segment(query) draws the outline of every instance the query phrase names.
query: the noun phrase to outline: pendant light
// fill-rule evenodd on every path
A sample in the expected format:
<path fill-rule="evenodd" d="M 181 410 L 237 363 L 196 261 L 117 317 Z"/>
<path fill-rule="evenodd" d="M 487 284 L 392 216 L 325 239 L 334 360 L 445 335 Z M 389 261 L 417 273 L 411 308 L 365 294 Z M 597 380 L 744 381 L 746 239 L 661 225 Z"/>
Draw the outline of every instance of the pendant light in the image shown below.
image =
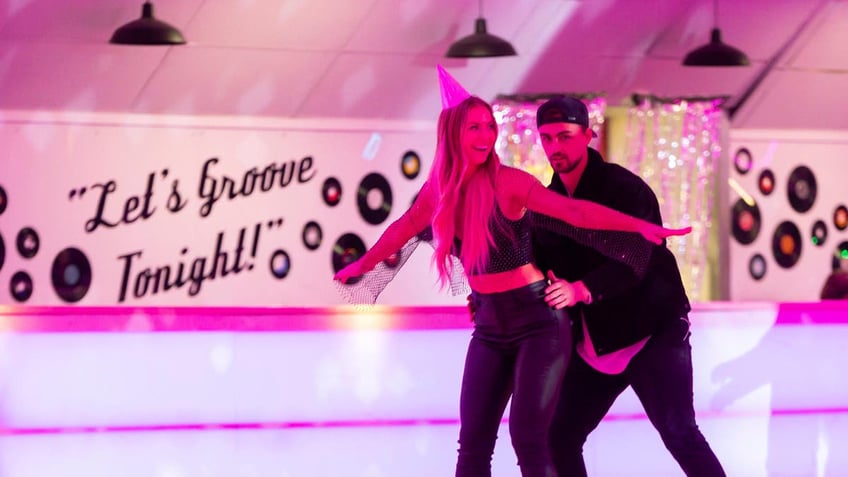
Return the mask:
<path fill-rule="evenodd" d="M 153 6 L 151 2 L 147 1 L 143 5 L 141 18 L 130 22 L 118 28 L 111 37 L 110 42 L 116 44 L 139 45 L 172 45 L 185 44 L 186 42 L 181 32 L 169 24 L 155 19 L 153 15 Z"/>
<path fill-rule="evenodd" d="M 683 61 L 683 66 L 749 66 L 750 62 L 746 54 L 740 50 L 727 44 L 722 42 L 720 29 L 716 26 L 712 27 L 710 42 L 689 52 L 685 57 Z M 718 0 L 714 0 L 713 24 L 717 25 L 718 9 Z"/>
<path fill-rule="evenodd" d="M 488 57 L 513 56 L 517 54 L 515 50 L 511 44 L 505 40 L 496 36 L 489 34 L 486 27 L 486 21 L 482 15 L 482 0 L 478 0 L 478 17 L 475 22 L 475 29 L 474 33 L 458 40 L 451 45 L 446 53 L 446 57 L 457 58 Z"/>

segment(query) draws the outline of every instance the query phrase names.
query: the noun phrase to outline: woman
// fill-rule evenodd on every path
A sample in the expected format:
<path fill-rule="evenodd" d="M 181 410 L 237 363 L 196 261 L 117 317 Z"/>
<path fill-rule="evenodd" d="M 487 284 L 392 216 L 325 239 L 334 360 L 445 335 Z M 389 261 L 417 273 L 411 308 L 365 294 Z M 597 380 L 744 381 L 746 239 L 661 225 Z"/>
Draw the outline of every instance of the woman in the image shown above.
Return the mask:
<path fill-rule="evenodd" d="M 385 231 L 372 248 L 359 259 L 339 271 L 334 278 L 344 283 L 366 274 L 431 226 L 435 251 L 433 257 L 443 286 L 453 279 L 453 256 L 458 256 L 465 271 L 475 305 L 474 329 L 467 353 L 461 389 L 459 450 L 456 477 L 491 476 L 490 464 L 498 428 L 510 395 L 510 434 L 523 477 L 556 477 L 548 449 L 547 433 L 571 347 L 570 323 L 563 312 L 550 309 L 544 301 L 545 277 L 532 261 L 531 228 L 542 223 L 602 248 L 612 238 L 615 246 L 607 247 L 609 253 L 632 265 L 638 271 L 651 252 L 640 248 L 645 241 L 632 234 L 623 239 L 615 234 L 598 234 L 573 227 L 637 232 L 653 243 L 660 243 L 666 236 L 686 234 L 689 229 L 669 230 L 592 203 L 566 198 L 548 190 L 531 174 L 501 164 L 494 150 L 497 128 L 490 104 L 468 94 L 440 68 L 444 108 L 439 118 L 436 156 L 428 179 L 411 208 Z M 621 253 L 629 240 L 638 253 Z"/>

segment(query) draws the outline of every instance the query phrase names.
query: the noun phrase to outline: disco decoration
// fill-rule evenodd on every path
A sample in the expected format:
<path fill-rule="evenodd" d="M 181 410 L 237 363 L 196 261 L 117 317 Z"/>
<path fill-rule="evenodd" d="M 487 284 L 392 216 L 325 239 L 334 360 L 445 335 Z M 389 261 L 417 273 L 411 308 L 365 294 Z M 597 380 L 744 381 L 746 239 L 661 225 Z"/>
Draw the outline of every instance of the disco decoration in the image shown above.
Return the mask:
<path fill-rule="evenodd" d="M 0 187 L 0 214 L 1 216 L 6 209 L 8 203 L 7 199 L 8 199 L 5 189 L 1 184 Z"/>
<path fill-rule="evenodd" d="M 290 257 L 287 252 L 281 249 L 277 249 L 272 255 L 270 261 L 270 270 L 273 276 L 279 279 L 285 278 L 289 273 L 291 269 L 291 262 Z"/>
<path fill-rule="evenodd" d="M 814 245 L 818 246 L 822 246 L 825 242 L 827 238 L 828 232 L 826 223 L 822 220 L 817 220 L 813 225 L 811 232 L 811 240 Z"/>
<path fill-rule="evenodd" d="M 370 173 L 363 178 L 358 188 L 357 199 L 357 204 L 359 212 L 363 219 L 370 224 L 377 225 L 385 221 L 391 211 L 393 198 L 391 188 L 389 182 L 380 173 Z M 380 194 L 379 203 L 372 206 L 371 202 L 375 193 Z"/>
<path fill-rule="evenodd" d="M 732 209 L 732 220 L 731 229 L 733 237 L 741 244 L 746 245 L 752 243 L 758 236 L 761 226 L 761 216 L 759 208 L 756 203 L 752 206 L 740 198 L 734 205 Z"/>
<path fill-rule="evenodd" d="M 329 177 L 324 182 L 322 188 L 322 196 L 325 203 L 330 206 L 335 206 L 341 201 L 342 191 L 341 183 L 335 177 Z"/>
<path fill-rule="evenodd" d="M 758 187 L 760 191 L 763 195 L 770 195 L 774 191 L 775 185 L 775 177 L 773 172 L 769 169 L 764 169 L 760 174 L 758 181 Z"/>
<path fill-rule="evenodd" d="M 319 224 L 314 221 L 309 221 L 304 227 L 302 233 L 302 240 L 305 247 L 310 250 L 315 250 L 320 247 L 323 237 L 323 233 Z"/>
<path fill-rule="evenodd" d="M 848 264 L 848 241 L 842 241 L 835 249 L 833 255 L 831 266 L 834 271 L 841 269 L 846 269 L 844 263 Z"/>
<path fill-rule="evenodd" d="M 772 252 L 777 263 L 784 268 L 790 268 L 796 264 L 801 256 L 802 246 L 801 236 L 798 227 L 793 223 L 789 221 L 784 221 L 778 225 L 774 233 L 772 241 Z"/>
<path fill-rule="evenodd" d="M 16 241 L 17 251 L 24 258 L 32 258 L 37 254 L 40 244 L 39 236 L 33 228 L 29 227 L 25 227 L 19 231 Z"/>
<path fill-rule="evenodd" d="M 840 205 L 834 210 L 833 217 L 833 223 L 835 228 L 840 231 L 845 230 L 848 226 L 848 208 L 844 205 Z"/>
<path fill-rule="evenodd" d="M 333 247 L 332 256 L 332 266 L 335 273 L 361 257 L 366 251 L 365 244 L 359 236 L 353 233 L 346 233 L 339 238 Z M 352 277 L 346 282 L 350 284 L 356 283 L 362 278 L 361 277 Z"/>
<path fill-rule="evenodd" d="M 421 162 L 420 158 L 416 152 L 410 150 L 404 154 L 401 160 L 401 165 L 400 165 L 402 174 L 408 179 L 413 179 L 417 177 L 421 170 Z"/>
<path fill-rule="evenodd" d="M 748 149 L 743 147 L 737 150 L 734 156 L 733 161 L 734 167 L 737 172 L 742 175 L 746 174 L 752 169 L 753 165 L 753 161 L 751 153 Z"/>
<path fill-rule="evenodd" d="M 788 180 L 787 191 L 789 201 L 792 208 L 799 213 L 807 212 L 814 204 L 817 194 L 817 186 L 815 177 L 812 171 L 806 166 L 798 166 L 791 173 Z"/>
<path fill-rule="evenodd" d="M 684 237 L 671 238 L 669 247 L 677 260 L 688 296 L 694 301 L 706 301 L 711 299 L 710 277 L 714 275 L 713 267 L 718 266 L 709 260 L 704 252 L 710 247 L 711 233 L 714 228 L 714 209 L 717 172 L 723 152 L 721 137 L 726 116 L 722 107 L 727 98 L 663 98 L 634 96 L 634 106 L 628 108 L 626 130 L 625 155 L 621 162 L 628 169 L 644 179 L 656 194 L 661 206 L 661 212 L 666 223 L 692 226 L 692 232 Z"/>
<path fill-rule="evenodd" d="M 25 271 L 17 271 L 12 277 L 10 283 L 10 293 L 14 300 L 20 303 L 27 301 L 33 293 L 33 283 L 31 277 Z"/>
<path fill-rule="evenodd" d="M 61 251 L 54 259 L 51 269 L 51 279 L 54 290 L 60 299 L 68 303 L 75 303 L 82 299 L 87 293 L 90 287 L 92 279 L 92 270 L 88 259 L 84 253 L 76 248 L 70 247 Z"/>
<path fill-rule="evenodd" d="M 749 269 L 749 273 L 754 280 L 761 280 L 765 276 L 767 269 L 767 264 L 763 255 L 757 253 L 750 258 L 748 269 Z"/>

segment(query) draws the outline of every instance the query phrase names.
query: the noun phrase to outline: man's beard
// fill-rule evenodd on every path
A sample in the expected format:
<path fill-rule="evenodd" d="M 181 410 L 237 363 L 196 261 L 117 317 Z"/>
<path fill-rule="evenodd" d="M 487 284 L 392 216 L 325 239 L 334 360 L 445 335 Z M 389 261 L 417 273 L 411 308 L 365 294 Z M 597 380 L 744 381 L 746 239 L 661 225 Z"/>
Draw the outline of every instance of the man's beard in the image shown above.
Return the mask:
<path fill-rule="evenodd" d="M 555 171 L 560 174 L 566 174 L 571 172 L 575 170 L 581 161 L 578 159 L 573 160 L 561 159 L 564 156 L 556 155 L 551 158 L 551 162 Z"/>

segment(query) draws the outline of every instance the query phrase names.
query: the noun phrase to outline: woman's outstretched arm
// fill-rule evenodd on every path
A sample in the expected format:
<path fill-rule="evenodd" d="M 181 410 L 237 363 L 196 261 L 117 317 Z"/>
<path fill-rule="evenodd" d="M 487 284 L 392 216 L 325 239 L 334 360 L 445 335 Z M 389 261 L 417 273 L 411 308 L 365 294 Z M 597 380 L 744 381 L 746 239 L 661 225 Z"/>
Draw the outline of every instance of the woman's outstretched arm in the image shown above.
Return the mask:
<path fill-rule="evenodd" d="M 691 227 L 669 229 L 590 201 L 565 197 L 546 188 L 534 177 L 528 173 L 518 169 L 507 167 L 508 173 L 499 175 L 505 179 L 500 182 L 510 191 L 510 195 L 532 211 L 553 217 L 580 228 L 604 230 L 613 230 L 639 233 L 651 242 L 659 244 L 668 236 L 689 234 Z"/>
<path fill-rule="evenodd" d="M 334 275 L 334 279 L 345 283 L 348 279 L 359 276 L 371 270 L 379 263 L 398 251 L 413 237 L 425 229 L 430 223 L 435 204 L 432 192 L 426 182 L 412 206 L 399 218 L 387 227 L 375 243 L 362 257 L 346 266 Z"/>

